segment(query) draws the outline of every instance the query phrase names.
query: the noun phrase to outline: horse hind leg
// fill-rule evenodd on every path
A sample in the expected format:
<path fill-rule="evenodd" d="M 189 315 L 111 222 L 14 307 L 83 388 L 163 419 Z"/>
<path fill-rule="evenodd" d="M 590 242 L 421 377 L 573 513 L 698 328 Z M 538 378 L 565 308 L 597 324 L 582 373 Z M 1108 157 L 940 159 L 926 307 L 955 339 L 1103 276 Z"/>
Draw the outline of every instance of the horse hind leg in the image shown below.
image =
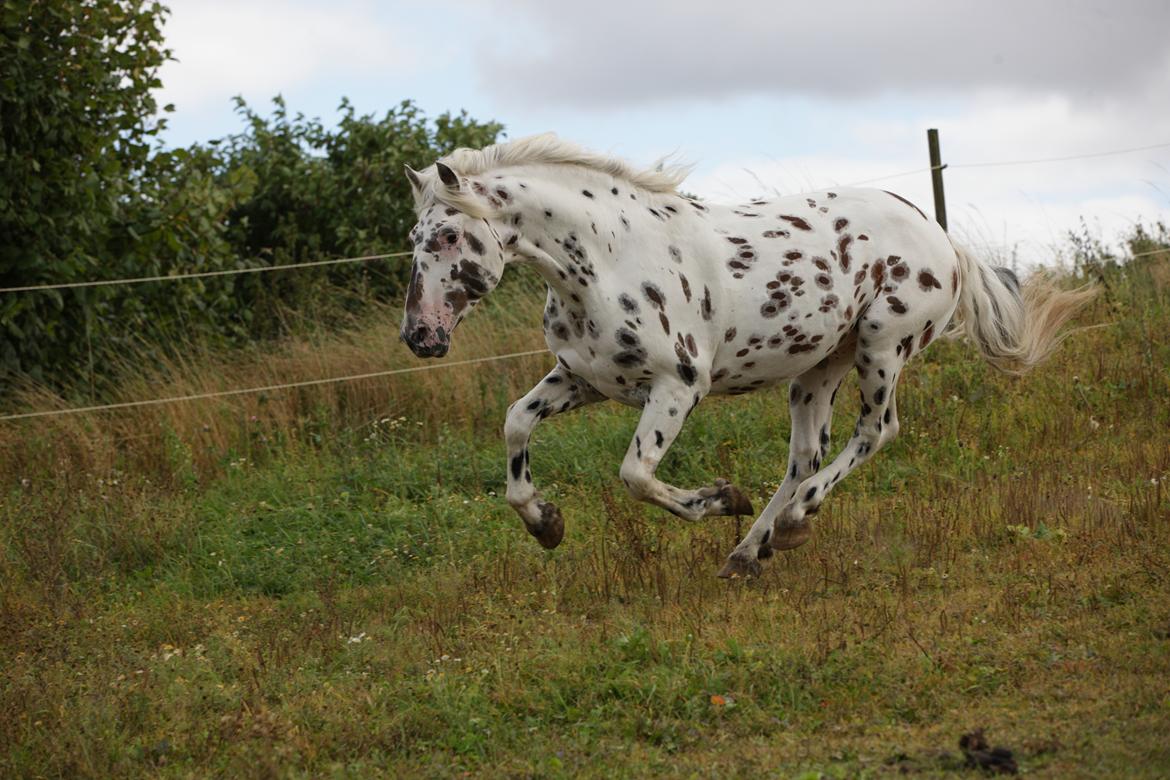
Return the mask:
<path fill-rule="evenodd" d="M 899 348 L 863 349 L 859 351 L 858 363 L 861 407 L 857 423 L 849 441 L 834 460 L 800 483 L 793 497 L 776 515 L 769 541 L 771 547 L 781 550 L 790 549 L 804 543 L 811 532 L 809 518 L 816 514 L 821 504 L 836 484 L 871 458 L 879 449 L 897 436 L 899 425 L 896 413 L 895 395 L 897 382 L 909 352 Z"/>
<path fill-rule="evenodd" d="M 563 538 L 564 524 L 560 511 L 554 504 L 540 498 L 533 483 L 529 462 L 528 445 L 532 432 L 541 421 L 551 416 L 603 399 L 602 394 L 558 365 L 537 385 L 508 409 L 505 425 L 505 438 L 508 460 L 507 489 L 506 497 L 509 503 L 521 517 L 527 530 L 547 549 L 555 548 Z"/>
<path fill-rule="evenodd" d="M 655 504 L 687 520 L 713 515 L 754 515 L 750 501 L 742 492 L 725 480 L 719 479 L 711 486 L 695 490 L 682 489 L 658 480 L 655 475 L 656 469 L 679 433 L 687 417 L 705 394 L 693 386 L 672 382 L 662 382 L 652 388 L 637 427 L 622 464 L 620 474 L 627 489 L 635 498 Z"/>
<path fill-rule="evenodd" d="M 718 576 L 725 578 L 733 577 L 758 576 L 761 570 L 758 560 L 770 557 L 773 551 L 769 543 L 775 518 L 783 507 L 793 498 L 801 482 L 818 469 L 829 452 L 832 410 L 837 390 L 853 365 L 857 338 L 851 337 L 816 367 L 794 379 L 790 386 L 789 405 L 792 425 L 789 448 L 788 465 L 783 482 L 748 533 L 731 554 Z"/>

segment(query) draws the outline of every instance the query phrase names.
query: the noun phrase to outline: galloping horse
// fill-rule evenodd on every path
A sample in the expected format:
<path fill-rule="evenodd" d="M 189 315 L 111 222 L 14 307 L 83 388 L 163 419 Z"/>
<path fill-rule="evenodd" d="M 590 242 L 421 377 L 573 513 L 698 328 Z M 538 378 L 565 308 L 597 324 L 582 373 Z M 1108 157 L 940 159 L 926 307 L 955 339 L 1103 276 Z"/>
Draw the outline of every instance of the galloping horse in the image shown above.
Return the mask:
<path fill-rule="evenodd" d="M 451 154 L 421 172 L 408 169 L 419 218 L 411 233 L 414 257 L 401 336 L 417 356 L 445 356 L 452 332 L 479 300 L 494 289 L 508 263 L 530 263 L 548 284 L 543 331 L 558 364 L 533 389 L 509 408 L 505 425 L 508 465 L 507 500 L 544 548 L 557 547 L 565 532 L 561 512 L 536 492 L 529 463 L 528 438 L 541 419 L 608 398 L 643 410 L 619 473 L 630 494 L 690 520 L 709 515 L 755 514 L 746 495 L 723 479 L 696 490 L 658 481 L 654 473 L 694 407 L 709 393 L 741 394 L 790 380 L 791 439 L 785 480 L 718 574 L 723 577 L 759 574 L 758 560 L 805 543 L 811 532 L 809 520 L 835 485 L 898 435 L 895 393 L 903 368 L 955 319 L 984 356 L 999 369 L 1021 373 L 1041 361 L 1059 344 L 1061 327 L 1094 293 L 1087 289 L 1065 292 L 1036 277 L 1023 287 L 1011 271 L 991 266 L 954 245 L 942 229 L 908 200 L 883 190 L 841 188 L 732 206 L 710 204 L 678 194 L 686 169 L 662 166 L 641 172 L 619 160 L 587 152 L 548 134 Z M 830 420 L 836 391 L 851 367 L 859 374 L 861 413 L 846 445 L 830 460 Z"/>

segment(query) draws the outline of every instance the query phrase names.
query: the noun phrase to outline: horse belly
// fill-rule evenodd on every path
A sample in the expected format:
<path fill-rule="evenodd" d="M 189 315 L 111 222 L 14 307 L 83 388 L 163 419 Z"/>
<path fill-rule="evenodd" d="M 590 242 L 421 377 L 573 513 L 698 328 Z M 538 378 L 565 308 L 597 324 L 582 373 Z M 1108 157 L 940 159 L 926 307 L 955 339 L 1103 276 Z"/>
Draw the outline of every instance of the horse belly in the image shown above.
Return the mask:
<path fill-rule="evenodd" d="M 783 318 L 744 317 L 740 323 L 729 327 L 712 366 L 712 392 L 738 394 L 788 381 L 810 369 L 834 351 L 839 343 L 847 336 L 852 323 L 844 318 L 840 310 L 825 312 L 796 308 Z"/>

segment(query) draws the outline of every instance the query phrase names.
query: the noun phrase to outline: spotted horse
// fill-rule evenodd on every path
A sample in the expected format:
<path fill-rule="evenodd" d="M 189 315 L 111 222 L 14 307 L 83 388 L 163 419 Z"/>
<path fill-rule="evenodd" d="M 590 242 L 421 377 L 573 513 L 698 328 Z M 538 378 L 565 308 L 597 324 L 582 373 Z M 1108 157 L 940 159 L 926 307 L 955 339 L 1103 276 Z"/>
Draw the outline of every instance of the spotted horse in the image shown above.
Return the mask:
<path fill-rule="evenodd" d="M 416 356 L 445 356 L 453 331 L 479 301 L 495 288 L 508 264 L 529 263 L 548 284 L 543 330 L 557 364 L 532 390 L 510 407 L 506 419 L 507 499 L 540 544 L 553 549 L 564 537 L 561 511 L 535 491 L 528 449 L 529 437 L 541 420 L 608 398 L 643 410 L 619 471 L 630 494 L 689 520 L 711 515 L 755 514 L 746 495 L 724 479 L 696 489 L 668 485 L 654 475 L 690 413 L 707 394 L 742 394 L 790 381 L 791 438 L 785 479 L 719 573 L 723 577 L 757 575 L 763 557 L 804 544 L 811 534 L 810 521 L 833 487 L 898 435 L 896 388 L 907 363 L 948 328 L 965 332 L 987 360 L 1000 369 L 1021 373 L 1041 361 L 1060 343 L 1062 325 L 1092 296 L 1092 290 L 1060 291 L 1040 277 L 1021 285 L 1012 271 L 994 267 L 952 243 L 944 231 L 908 200 L 877 189 L 840 188 L 731 206 L 709 204 L 678 193 L 686 169 L 664 165 L 642 171 L 545 134 L 475 150 L 460 149 L 421 171 L 408 170 L 419 220 L 410 233 L 415 252 L 401 335 Z M 847 443 L 830 458 L 832 408 L 837 389 L 852 368 L 859 376 L 861 411 Z"/>

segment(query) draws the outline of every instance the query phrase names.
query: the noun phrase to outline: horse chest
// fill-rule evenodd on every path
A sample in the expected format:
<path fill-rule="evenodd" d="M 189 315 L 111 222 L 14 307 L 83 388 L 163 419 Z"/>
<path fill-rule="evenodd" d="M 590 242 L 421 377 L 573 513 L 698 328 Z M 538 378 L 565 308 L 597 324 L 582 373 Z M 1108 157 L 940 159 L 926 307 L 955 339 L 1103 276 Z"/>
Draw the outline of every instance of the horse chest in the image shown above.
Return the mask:
<path fill-rule="evenodd" d="M 589 308 L 583 303 L 572 303 L 551 295 L 544 316 L 544 330 L 547 344 L 562 366 L 609 398 L 635 406 L 641 406 L 655 377 L 664 370 L 664 362 L 660 356 L 671 351 L 657 317 L 631 305 L 627 295 L 611 305 L 600 304 Z"/>

